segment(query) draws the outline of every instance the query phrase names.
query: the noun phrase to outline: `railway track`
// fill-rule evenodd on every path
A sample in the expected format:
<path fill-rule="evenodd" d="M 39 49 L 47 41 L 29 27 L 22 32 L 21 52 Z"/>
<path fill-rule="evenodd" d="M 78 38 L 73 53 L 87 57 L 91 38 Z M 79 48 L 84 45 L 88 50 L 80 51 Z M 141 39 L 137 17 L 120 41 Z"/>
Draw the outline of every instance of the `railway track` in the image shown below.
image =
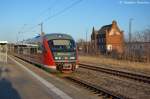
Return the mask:
<path fill-rule="evenodd" d="M 150 84 L 150 76 L 143 75 L 141 74 L 137 74 L 129 72 L 122 71 L 113 69 L 110 69 L 102 67 L 94 66 L 80 63 L 79 66 L 81 68 L 89 69 L 92 70 L 101 72 L 113 75 L 126 78 L 138 81 Z"/>
<path fill-rule="evenodd" d="M 67 76 L 69 77 L 65 77 L 65 79 L 66 79 L 73 82 L 73 83 L 77 83 L 79 85 L 88 89 L 93 92 L 93 93 L 98 95 L 99 96 L 103 97 L 105 99 L 132 99 L 130 98 L 117 93 L 110 91 L 99 86 L 93 84 L 89 82 L 87 82 L 83 80 L 77 78 L 71 77 Z"/>
<path fill-rule="evenodd" d="M 93 94 L 97 94 L 99 96 L 103 97 L 105 99 L 132 99 L 130 98 L 129 98 L 120 94 L 107 90 L 99 86 L 93 84 L 89 82 L 86 82 L 86 81 L 75 78 L 73 78 L 69 76 L 65 76 L 64 78 L 75 83 L 77 83 L 77 84 L 86 88 L 93 92 L 95 93 Z M 14 56 L 21 59 L 32 64 L 34 64 L 32 62 L 25 60 L 17 56 Z"/>

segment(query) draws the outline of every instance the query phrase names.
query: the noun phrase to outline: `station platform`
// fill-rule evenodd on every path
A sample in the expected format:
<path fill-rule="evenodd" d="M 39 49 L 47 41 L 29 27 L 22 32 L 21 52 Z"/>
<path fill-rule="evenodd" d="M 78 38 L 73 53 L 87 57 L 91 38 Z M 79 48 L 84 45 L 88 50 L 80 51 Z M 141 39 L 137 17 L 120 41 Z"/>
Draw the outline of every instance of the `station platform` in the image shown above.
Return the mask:
<path fill-rule="evenodd" d="M 36 67 L 31 64 L 25 62 L 13 56 L 10 56 L 9 54 L 7 63 L 0 62 L 0 99 L 98 99 L 98 97 L 91 94 L 86 90 L 76 86 L 77 85 L 73 85 L 66 81 L 56 77 Z"/>

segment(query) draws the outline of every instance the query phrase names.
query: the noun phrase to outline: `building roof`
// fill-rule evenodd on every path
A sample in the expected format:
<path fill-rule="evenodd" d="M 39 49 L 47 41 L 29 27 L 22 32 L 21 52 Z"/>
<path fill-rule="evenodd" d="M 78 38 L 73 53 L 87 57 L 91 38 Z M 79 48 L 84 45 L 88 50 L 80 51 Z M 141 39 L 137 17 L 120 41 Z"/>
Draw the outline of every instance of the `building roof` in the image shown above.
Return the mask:
<path fill-rule="evenodd" d="M 19 43 L 17 44 L 15 44 L 15 46 L 19 46 L 26 47 L 37 47 L 39 46 L 35 44 L 31 44 L 23 43 L 24 44 Z"/>
<path fill-rule="evenodd" d="M 7 41 L 0 41 L 0 44 L 7 44 L 9 42 Z"/>
<path fill-rule="evenodd" d="M 110 31 L 112 27 L 112 24 L 108 24 L 110 25 L 106 25 L 100 28 L 98 32 L 99 34 L 104 33 L 105 35 L 106 31 L 106 30 Z"/>
<path fill-rule="evenodd" d="M 113 28 L 117 28 L 118 31 L 121 32 L 118 26 L 117 27 L 117 23 L 114 19 L 112 22 L 112 24 L 102 26 L 99 30 L 98 33 L 101 34 L 105 34 L 107 30 L 108 32 Z"/>

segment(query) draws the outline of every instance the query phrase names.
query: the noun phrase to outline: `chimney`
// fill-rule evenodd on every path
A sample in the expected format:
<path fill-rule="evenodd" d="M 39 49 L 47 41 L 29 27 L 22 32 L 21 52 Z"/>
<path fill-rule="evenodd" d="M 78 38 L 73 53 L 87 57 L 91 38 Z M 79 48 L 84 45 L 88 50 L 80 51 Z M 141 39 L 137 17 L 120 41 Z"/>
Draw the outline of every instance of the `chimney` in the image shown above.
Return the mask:
<path fill-rule="evenodd" d="M 96 31 L 95 30 L 93 25 L 93 27 L 92 32 Z"/>
<path fill-rule="evenodd" d="M 115 24 L 116 26 L 117 23 L 114 19 L 112 22 L 113 26 Z"/>
<path fill-rule="evenodd" d="M 112 22 L 112 27 L 116 27 L 117 25 L 117 23 L 114 19 Z"/>

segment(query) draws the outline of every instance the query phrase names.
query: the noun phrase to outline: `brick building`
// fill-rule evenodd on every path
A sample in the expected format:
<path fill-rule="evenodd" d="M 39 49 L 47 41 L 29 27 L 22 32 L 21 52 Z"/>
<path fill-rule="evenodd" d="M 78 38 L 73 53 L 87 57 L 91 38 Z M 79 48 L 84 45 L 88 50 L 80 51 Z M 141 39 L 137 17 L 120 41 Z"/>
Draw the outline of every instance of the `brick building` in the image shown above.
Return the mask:
<path fill-rule="evenodd" d="M 106 53 L 110 53 L 114 51 L 118 53 L 123 53 L 123 46 L 124 40 L 123 35 L 123 31 L 120 30 L 118 26 L 116 21 L 113 21 L 112 24 L 108 25 L 102 26 L 98 31 L 94 29 L 94 26 L 93 28 L 91 36 L 91 40 L 92 46 L 95 50 L 99 51 L 104 54 Z"/>

